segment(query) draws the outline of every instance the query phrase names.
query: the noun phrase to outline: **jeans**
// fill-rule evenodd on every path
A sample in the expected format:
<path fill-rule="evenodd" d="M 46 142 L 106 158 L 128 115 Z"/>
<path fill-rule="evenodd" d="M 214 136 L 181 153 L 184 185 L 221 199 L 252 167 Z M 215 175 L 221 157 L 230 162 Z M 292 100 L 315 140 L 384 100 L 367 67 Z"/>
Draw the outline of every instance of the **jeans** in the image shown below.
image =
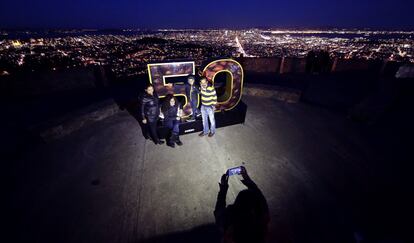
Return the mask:
<path fill-rule="evenodd" d="M 171 131 L 172 131 L 173 136 L 174 135 L 179 135 L 179 128 L 180 120 L 172 119 L 171 119 L 164 120 L 165 124 L 164 125 Z"/>
<path fill-rule="evenodd" d="M 197 107 L 197 100 L 195 99 L 196 100 L 192 100 L 190 101 L 192 109 L 192 119 L 195 119 L 197 114 L 201 113 L 200 112 Z"/>
<path fill-rule="evenodd" d="M 212 134 L 216 133 L 215 132 L 216 127 L 214 114 L 213 107 L 211 106 L 206 106 L 202 105 L 201 108 L 202 119 L 203 125 L 203 132 L 206 136 L 207 133 L 208 135 L 209 129 Z M 210 130 L 209 127 L 208 120 L 210 120 Z"/>
<path fill-rule="evenodd" d="M 157 121 L 151 122 L 148 121 L 147 126 L 148 129 L 151 137 L 155 143 L 158 143 L 159 142 L 159 138 L 157 132 Z"/>

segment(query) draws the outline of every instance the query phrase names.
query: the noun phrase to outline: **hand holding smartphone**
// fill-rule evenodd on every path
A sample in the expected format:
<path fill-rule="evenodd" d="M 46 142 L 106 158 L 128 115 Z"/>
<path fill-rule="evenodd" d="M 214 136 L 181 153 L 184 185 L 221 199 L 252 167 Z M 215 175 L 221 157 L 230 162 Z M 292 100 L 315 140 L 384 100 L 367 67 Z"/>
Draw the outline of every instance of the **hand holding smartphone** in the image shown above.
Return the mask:
<path fill-rule="evenodd" d="M 227 175 L 229 176 L 236 175 L 240 175 L 242 171 L 242 167 L 240 166 L 232 168 L 231 168 L 227 170 Z"/>
<path fill-rule="evenodd" d="M 234 175 L 241 175 L 243 179 L 241 181 L 243 184 L 249 188 L 250 188 L 256 185 L 255 184 L 250 178 L 245 167 L 243 166 L 239 166 L 228 169 L 226 172 L 227 173 L 223 175 L 222 179 L 223 181 L 223 177 L 225 177 L 227 182 L 228 177 Z"/>

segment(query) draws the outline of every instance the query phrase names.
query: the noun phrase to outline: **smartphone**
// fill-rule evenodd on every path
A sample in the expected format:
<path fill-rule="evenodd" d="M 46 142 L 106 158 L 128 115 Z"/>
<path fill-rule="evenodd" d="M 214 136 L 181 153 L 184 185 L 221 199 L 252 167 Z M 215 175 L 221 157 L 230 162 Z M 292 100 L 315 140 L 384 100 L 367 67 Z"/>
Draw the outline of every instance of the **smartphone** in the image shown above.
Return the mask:
<path fill-rule="evenodd" d="M 239 166 L 237 167 L 231 168 L 227 170 L 228 177 L 229 176 L 236 175 L 240 175 L 241 173 L 241 166 Z"/>

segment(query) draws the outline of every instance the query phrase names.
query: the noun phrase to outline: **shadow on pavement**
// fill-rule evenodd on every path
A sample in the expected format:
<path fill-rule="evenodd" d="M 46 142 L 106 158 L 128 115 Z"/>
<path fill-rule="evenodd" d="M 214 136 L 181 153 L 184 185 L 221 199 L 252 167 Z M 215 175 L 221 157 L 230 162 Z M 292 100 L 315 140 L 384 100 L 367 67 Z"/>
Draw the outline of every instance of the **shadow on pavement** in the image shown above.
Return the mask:
<path fill-rule="evenodd" d="M 136 241 L 133 243 L 167 243 L 165 242 L 172 243 L 191 243 L 195 242 L 200 243 L 220 243 L 220 237 L 219 233 L 215 224 L 208 224 L 199 226 L 187 231 L 176 232 L 159 236 L 157 236 L 141 241 Z"/>

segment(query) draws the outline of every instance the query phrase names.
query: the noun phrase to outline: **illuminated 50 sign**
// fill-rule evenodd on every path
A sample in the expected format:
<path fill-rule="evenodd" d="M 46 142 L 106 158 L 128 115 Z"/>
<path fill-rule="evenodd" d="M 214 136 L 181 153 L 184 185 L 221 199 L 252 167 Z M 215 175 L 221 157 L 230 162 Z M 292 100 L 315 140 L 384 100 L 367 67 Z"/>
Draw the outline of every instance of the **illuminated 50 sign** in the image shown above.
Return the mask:
<path fill-rule="evenodd" d="M 220 92 L 216 106 L 216 111 L 227 110 L 233 109 L 239 102 L 242 96 L 243 80 L 244 76 L 242 66 L 237 61 L 230 59 L 220 59 L 210 63 L 203 69 L 203 75 L 214 85 L 217 74 L 222 73 L 226 74 L 226 78 L 224 92 Z M 195 75 L 195 62 L 173 62 L 171 63 L 166 63 L 148 64 L 148 70 L 149 78 L 160 98 L 164 97 L 168 94 L 174 94 L 174 96 L 183 96 L 185 100 L 183 107 L 184 116 L 189 116 L 192 112 L 191 104 L 188 100 L 185 89 L 185 84 L 177 84 L 173 87 L 167 84 L 168 78 L 177 77 L 185 77 L 189 75 Z"/>

